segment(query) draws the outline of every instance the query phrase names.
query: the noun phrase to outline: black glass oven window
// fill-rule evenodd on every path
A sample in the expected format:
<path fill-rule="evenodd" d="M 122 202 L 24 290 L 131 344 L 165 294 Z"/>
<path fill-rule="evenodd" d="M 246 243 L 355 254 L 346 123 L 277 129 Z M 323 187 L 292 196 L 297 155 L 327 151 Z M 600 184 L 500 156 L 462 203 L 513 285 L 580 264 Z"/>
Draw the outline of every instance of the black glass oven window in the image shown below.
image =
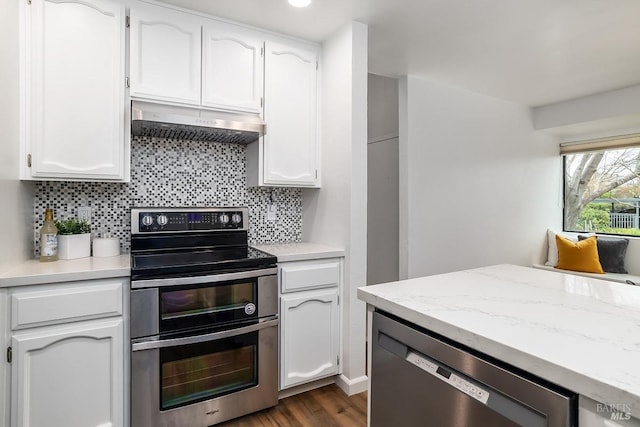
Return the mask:
<path fill-rule="evenodd" d="M 166 410 L 221 396 L 258 385 L 258 347 L 258 331 L 233 337 L 209 342 L 160 349 L 161 373 L 161 409 Z"/>
<path fill-rule="evenodd" d="M 214 323 L 222 323 L 232 321 L 249 319 L 257 316 L 256 303 L 256 281 L 247 281 L 242 283 L 219 284 L 199 287 L 179 288 L 171 290 L 162 290 L 160 295 L 161 303 L 160 312 L 161 330 L 165 332 L 197 327 L 210 326 Z"/>

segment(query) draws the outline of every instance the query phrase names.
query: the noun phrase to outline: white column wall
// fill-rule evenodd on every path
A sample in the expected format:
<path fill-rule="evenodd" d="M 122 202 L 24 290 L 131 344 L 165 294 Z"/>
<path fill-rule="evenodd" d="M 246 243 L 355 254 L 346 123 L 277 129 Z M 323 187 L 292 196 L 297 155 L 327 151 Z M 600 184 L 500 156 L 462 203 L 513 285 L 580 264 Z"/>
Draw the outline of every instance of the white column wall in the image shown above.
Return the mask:
<path fill-rule="evenodd" d="M 2 4 L 2 12 L 0 16 L 0 56 L 2 65 L 0 69 L 0 126 L 2 132 L 0 139 L 0 222 L 2 229 L 0 240 L 0 274 L 8 270 L 18 262 L 28 259 L 31 255 L 31 243 L 33 239 L 30 233 L 32 217 L 33 194 L 32 185 L 23 183 L 18 180 L 19 136 L 19 85 L 18 6 L 19 2 L 5 0 Z M 0 425 L 9 425 L 9 364 L 0 363 Z M 8 344 L 6 317 L 7 298 L 5 290 L 0 289 L 0 344 L 4 352 Z"/>
<path fill-rule="evenodd" d="M 399 184 L 398 180 L 399 170 L 398 145 L 399 141 L 397 137 L 373 143 L 368 144 L 368 202 L 367 225 L 368 229 L 367 240 L 367 284 L 369 285 L 394 281 L 399 279 L 398 255 L 399 251 L 398 220 L 398 208 L 399 204 L 398 193 Z"/>
<path fill-rule="evenodd" d="M 9 269 L 16 263 L 32 257 L 32 247 L 33 237 L 30 231 L 33 218 L 33 191 L 31 183 L 21 183 L 18 178 L 19 144 L 19 54 L 18 35 L 19 25 L 18 8 L 19 2 L 4 0 L 0 17 L 0 57 L 2 61 L 0 72 L 0 125 L 2 132 L 0 139 L 0 222 L 2 226 L 2 238 L 0 238 L 0 273 Z"/>
<path fill-rule="evenodd" d="M 408 76 L 400 81 L 400 151 L 401 277 L 416 277 L 500 263 L 527 265 L 539 262 L 545 250 L 545 232 L 547 227 L 561 227 L 561 160 L 555 139 L 534 132 L 529 109 L 509 102 Z"/>
<path fill-rule="evenodd" d="M 322 188 L 318 190 L 304 190 L 303 240 L 345 248 L 344 283 L 341 302 L 342 322 L 342 373 L 337 384 L 350 395 L 366 389 L 365 363 L 366 313 L 365 303 L 357 299 L 356 292 L 358 287 L 366 285 L 366 222 L 367 110 L 367 26 L 354 21 L 323 43 L 322 74 Z"/>
<path fill-rule="evenodd" d="M 367 284 L 370 285 L 398 280 L 399 269 L 398 264 L 398 206 L 398 176 L 399 172 L 398 145 L 398 79 L 370 74 L 368 80 L 368 120 L 367 203 Z"/>

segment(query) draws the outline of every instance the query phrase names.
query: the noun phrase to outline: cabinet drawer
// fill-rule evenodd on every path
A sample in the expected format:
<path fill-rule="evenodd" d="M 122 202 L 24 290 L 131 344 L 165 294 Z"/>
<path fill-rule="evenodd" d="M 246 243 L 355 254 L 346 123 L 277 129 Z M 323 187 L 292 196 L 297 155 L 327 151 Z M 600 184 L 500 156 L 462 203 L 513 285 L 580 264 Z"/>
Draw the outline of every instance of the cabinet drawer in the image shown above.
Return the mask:
<path fill-rule="evenodd" d="M 280 266 L 281 292 L 287 292 L 328 287 L 338 286 L 340 279 L 340 262 L 337 260 L 326 261 L 298 262 L 286 263 Z"/>
<path fill-rule="evenodd" d="M 32 287 L 28 290 L 18 289 L 11 294 L 11 326 L 13 330 L 17 330 L 32 327 L 64 323 L 115 316 L 121 316 L 123 311 L 123 279 L 106 279 L 102 280 L 71 282 L 57 285 Z"/>

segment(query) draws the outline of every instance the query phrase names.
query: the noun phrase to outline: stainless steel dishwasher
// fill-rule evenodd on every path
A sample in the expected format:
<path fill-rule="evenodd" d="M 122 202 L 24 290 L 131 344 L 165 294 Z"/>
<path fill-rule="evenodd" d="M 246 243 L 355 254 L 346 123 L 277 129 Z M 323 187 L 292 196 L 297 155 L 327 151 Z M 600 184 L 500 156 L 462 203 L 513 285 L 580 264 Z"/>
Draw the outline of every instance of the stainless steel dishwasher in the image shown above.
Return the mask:
<path fill-rule="evenodd" d="M 371 383 L 371 407 L 370 426 L 375 427 L 399 426 L 404 427 L 510 427 L 514 426 L 537 427 L 556 427 L 577 426 L 577 395 L 487 357 L 385 313 L 375 312 L 373 316 Z"/>

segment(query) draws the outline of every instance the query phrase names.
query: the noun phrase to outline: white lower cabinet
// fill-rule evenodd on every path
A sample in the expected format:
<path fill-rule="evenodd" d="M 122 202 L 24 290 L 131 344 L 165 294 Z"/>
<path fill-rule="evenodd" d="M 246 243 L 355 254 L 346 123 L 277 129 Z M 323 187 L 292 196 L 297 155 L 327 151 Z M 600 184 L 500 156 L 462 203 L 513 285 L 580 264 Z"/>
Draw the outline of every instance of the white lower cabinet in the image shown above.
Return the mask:
<path fill-rule="evenodd" d="M 87 426 L 95 427 L 122 426 L 124 384 L 123 377 L 123 320 L 119 318 L 113 320 L 82 322 L 64 327 L 50 327 L 16 334 L 11 338 L 12 354 L 12 427 Z"/>
<path fill-rule="evenodd" d="M 7 324 L 7 358 L 11 360 L 6 366 L 10 384 L 10 427 L 82 426 L 87 427 L 125 427 L 125 372 L 127 353 L 125 349 L 125 311 L 124 296 L 128 288 L 128 279 L 114 278 L 9 288 L 4 304 L 9 315 L 3 319 Z"/>
<path fill-rule="evenodd" d="M 324 290 L 292 293 L 281 297 L 281 309 L 282 323 L 281 346 L 282 352 L 281 389 L 328 376 L 337 374 L 339 363 L 339 327 L 338 294 L 337 288 Z"/>
<path fill-rule="evenodd" d="M 280 303 L 280 389 L 288 388 L 340 373 L 340 324 L 339 297 L 341 277 L 341 259 L 287 262 L 279 263 L 279 277 L 281 290 Z"/>
<path fill-rule="evenodd" d="M 3 359 L 0 362 L 0 426 L 9 426 L 9 374 L 8 370 L 10 365 L 6 363 L 6 359 L 4 359 L 4 355 L 2 355 Z M 8 318 L 6 314 L 8 313 L 6 295 L 7 294 L 6 289 L 0 289 L 0 341 L 3 345 L 3 350 L 8 345 L 7 340 L 7 326 Z"/>

